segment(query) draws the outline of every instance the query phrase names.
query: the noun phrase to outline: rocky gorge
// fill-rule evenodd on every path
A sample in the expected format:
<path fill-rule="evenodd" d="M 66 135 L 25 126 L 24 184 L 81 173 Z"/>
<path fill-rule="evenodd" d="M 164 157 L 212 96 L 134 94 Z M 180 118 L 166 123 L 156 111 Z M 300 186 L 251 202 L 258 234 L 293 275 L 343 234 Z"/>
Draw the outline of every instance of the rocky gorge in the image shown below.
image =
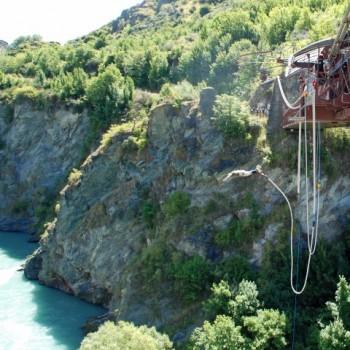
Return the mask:
<path fill-rule="evenodd" d="M 287 213 L 281 209 L 284 205 L 283 198 L 266 182 L 261 178 L 236 179 L 228 183 L 221 182 L 227 172 L 236 168 L 252 168 L 262 161 L 262 154 L 256 147 L 256 140 L 268 144 L 270 139 L 276 138 L 276 131 L 267 134 L 266 139 L 261 139 L 266 127 L 255 123 L 251 127 L 255 134 L 253 142 L 227 142 L 222 134 L 213 126 L 212 113 L 215 91 L 209 88 L 202 91 L 199 103 L 187 102 L 177 107 L 167 103 L 156 106 L 150 113 L 147 127 L 147 145 L 140 149 L 132 141 L 133 129 L 114 134 L 107 146 L 103 144 L 85 160 L 79 170 L 81 175 L 74 183 L 67 185 L 61 190 L 57 210 L 57 216 L 49 226 L 41 240 L 40 247 L 28 261 L 25 270 L 26 276 L 94 303 L 102 304 L 110 309 L 112 318 L 131 320 L 139 324 L 148 324 L 160 327 L 179 324 L 188 316 L 195 322 L 201 319 L 198 304 L 178 306 L 183 302 L 166 278 L 152 279 L 162 270 L 163 254 L 169 259 L 173 256 L 200 256 L 211 263 L 217 263 L 244 251 L 253 265 L 260 266 L 265 244 L 273 241 L 284 226 L 288 227 Z M 345 175 L 334 180 L 323 177 L 322 182 L 320 232 L 327 239 L 336 239 L 347 226 L 346 215 L 350 206 L 349 177 Z M 255 236 L 245 238 L 244 247 L 232 245 L 224 246 L 216 239 L 218 232 L 227 229 L 234 220 L 243 220 L 250 217 L 253 209 L 251 200 L 246 199 L 247 193 L 251 194 L 259 214 L 264 220 Z M 295 170 L 265 165 L 265 171 L 283 187 L 291 198 L 295 198 Z M 187 194 L 190 202 L 185 212 L 174 216 L 166 213 L 165 207 L 168 198 L 173 191 Z M 150 275 L 144 275 L 148 262 L 145 256 L 154 249 L 163 249 Z M 305 196 L 301 197 L 295 214 L 305 231 Z M 147 203 L 152 203 L 152 224 L 146 221 L 143 212 Z M 293 148 L 293 143 L 282 141 L 271 146 Z M 283 239 L 289 240 L 286 232 Z"/>

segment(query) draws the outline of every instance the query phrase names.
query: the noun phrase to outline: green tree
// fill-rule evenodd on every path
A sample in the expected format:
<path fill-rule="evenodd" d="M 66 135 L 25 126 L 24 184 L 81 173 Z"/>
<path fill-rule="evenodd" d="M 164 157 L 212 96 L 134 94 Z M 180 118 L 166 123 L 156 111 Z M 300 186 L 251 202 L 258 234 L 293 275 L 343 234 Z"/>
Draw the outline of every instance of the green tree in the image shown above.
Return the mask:
<path fill-rule="evenodd" d="M 250 113 L 248 105 L 245 101 L 240 100 L 237 96 L 231 96 L 224 94 L 219 96 L 218 95 L 216 102 L 214 106 L 214 122 L 216 126 L 219 130 L 223 132 L 226 137 L 230 137 L 243 138 L 247 136 L 248 132 L 249 119 Z"/>
<path fill-rule="evenodd" d="M 194 301 L 207 289 L 211 274 L 210 273 L 210 267 L 203 257 L 197 255 L 190 258 L 180 260 L 173 263 L 172 270 L 172 275 L 175 281 L 176 290 L 180 292 L 180 293 L 186 301 Z"/>
<path fill-rule="evenodd" d="M 159 90 L 163 84 L 167 82 L 168 80 L 169 74 L 169 70 L 167 56 L 165 53 L 161 53 L 153 56 L 150 62 L 149 81 L 149 85 L 151 89 L 155 90 Z"/>
<path fill-rule="evenodd" d="M 241 326 L 236 326 L 234 322 L 229 316 L 219 315 L 212 324 L 206 320 L 201 328 L 194 329 L 196 330 L 193 333 L 191 338 L 193 346 L 192 349 L 196 350 L 248 350 L 246 343 L 246 339 L 241 335 Z"/>
<path fill-rule="evenodd" d="M 243 317 L 243 321 L 244 329 L 246 329 L 249 336 L 248 344 L 249 344 L 248 348 L 252 350 L 272 350 L 285 349 L 287 344 L 285 339 L 286 323 L 286 316 L 277 310 L 265 310 L 257 310 L 257 314 L 252 316 Z"/>
<path fill-rule="evenodd" d="M 320 346 L 321 350 L 346 350 L 350 348 L 350 285 L 344 277 L 340 277 L 335 297 L 335 303 L 328 301 L 327 306 L 331 313 L 333 320 L 320 331 Z"/>
<path fill-rule="evenodd" d="M 287 40 L 287 35 L 293 31 L 296 23 L 301 15 L 301 11 L 299 6 L 289 6 L 285 7 L 279 6 L 275 6 L 271 11 L 264 21 L 264 34 L 268 42 L 271 46 L 275 46 L 280 44 Z"/>
<path fill-rule="evenodd" d="M 137 327 L 131 323 L 120 321 L 117 325 L 112 322 L 106 322 L 99 328 L 97 332 L 89 333 L 84 339 L 80 347 L 80 350 L 99 350 L 103 349 L 110 350 L 170 350 L 173 348 L 168 336 L 158 333 L 154 327 L 150 328 L 145 326 Z"/>
<path fill-rule="evenodd" d="M 61 99 L 76 98 L 74 99 L 81 97 L 85 95 L 87 86 L 88 76 L 83 69 L 79 68 L 75 68 L 72 73 L 65 73 L 61 72 L 54 80 L 53 78 L 51 85 L 53 89 Z"/>
<path fill-rule="evenodd" d="M 191 203 L 191 199 L 188 193 L 179 191 L 174 191 L 176 192 L 171 193 L 167 199 L 166 200 L 163 207 L 164 211 L 167 216 L 171 217 L 175 216 L 179 214 L 184 214 L 189 207 Z"/>
<path fill-rule="evenodd" d="M 198 84 L 198 83 L 207 79 L 209 74 L 210 69 L 210 65 L 212 62 L 212 58 L 207 46 L 201 42 L 195 46 L 190 52 L 183 55 L 180 60 L 180 69 L 184 74 L 186 76 L 187 80 L 194 84 Z"/>
<path fill-rule="evenodd" d="M 98 76 L 91 79 L 88 85 L 86 95 L 93 112 L 92 119 L 95 128 L 106 128 L 113 119 L 120 119 L 122 111 L 131 103 L 134 87 L 131 79 L 123 77 L 116 66 L 110 65 L 102 72 Z"/>
<path fill-rule="evenodd" d="M 202 327 L 198 328 L 193 332 L 191 340 L 193 345 L 193 349 L 206 350 L 226 349 L 231 350 L 280 350 L 285 349 L 286 343 L 285 337 L 286 327 L 286 316 L 277 310 L 259 309 L 260 305 L 257 288 L 254 282 L 245 281 L 243 280 L 239 285 L 237 289 L 231 288 L 226 282 L 222 281 L 218 284 L 214 284 L 212 290 L 212 294 L 205 305 L 206 310 L 212 313 L 220 313 L 212 323 L 206 321 Z"/>
<path fill-rule="evenodd" d="M 234 11 L 221 13 L 214 18 L 212 25 L 213 30 L 217 31 L 221 37 L 222 36 L 229 34 L 231 38 L 231 43 L 238 41 L 242 39 L 249 39 L 251 42 L 256 43 L 258 39 L 258 33 L 256 28 L 254 24 L 250 19 L 249 12 L 240 10 L 236 10 Z"/>

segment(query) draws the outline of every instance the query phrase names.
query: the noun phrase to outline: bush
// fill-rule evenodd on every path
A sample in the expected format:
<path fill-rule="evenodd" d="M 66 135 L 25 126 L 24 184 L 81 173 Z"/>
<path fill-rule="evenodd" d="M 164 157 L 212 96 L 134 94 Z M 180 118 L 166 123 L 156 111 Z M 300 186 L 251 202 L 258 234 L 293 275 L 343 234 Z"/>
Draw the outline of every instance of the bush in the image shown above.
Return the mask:
<path fill-rule="evenodd" d="M 206 321 L 202 327 L 196 329 L 193 333 L 191 338 L 194 349 L 203 350 L 201 349 L 214 350 L 219 349 L 270 350 L 285 349 L 286 345 L 285 335 L 286 325 L 286 319 L 285 315 L 276 310 L 259 309 L 260 303 L 258 299 L 258 291 L 254 282 L 242 281 L 236 290 L 232 289 L 226 282 L 222 281 L 218 284 L 214 284 L 212 290 L 212 294 L 204 306 L 212 315 L 219 314 L 212 323 Z"/>
<path fill-rule="evenodd" d="M 108 67 L 96 77 L 92 78 L 87 87 L 87 99 L 93 111 L 92 118 L 93 125 L 95 129 L 105 128 L 114 119 L 120 119 L 122 113 L 126 107 L 128 107 L 132 99 L 134 88 L 133 81 L 129 78 L 124 78 L 116 67 L 112 65 Z"/>
<path fill-rule="evenodd" d="M 249 280 L 254 279 L 255 275 L 251 265 L 246 257 L 240 256 L 234 256 L 224 260 L 216 266 L 215 273 L 215 277 L 220 280 L 222 279 L 232 283 L 237 284 L 244 279 Z"/>
<path fill-rule="evenodd" d="M 224 248 L 236 247 L 237 248 L 243 248 L 249 246 L 257 237 L 263 224 L 263 220 L 259 212 L 258 206 L 254 199 L 250 199 L 251 203 L 248 203 L 250 210 L 249 215 L 241 219 L 235 219 L 230 223 L 229 227 L 223 230 L 218 232 L 215 237 L 215 243 Z"/>
<path fill-rule="evenodd" d="M 166 54 L 162 54 L 158 53 L 159 54 L 154 54 L 151 60 L 150 61 L 150 66 L 148 79 L 150 88 L 154 90 L 159 90 L 164 83 L 168 81 L 169 74 L 169 70 L 167 56 Z"/>
<path fill-rule="evenodd" d="M 219 349 L 246 350 L 246 339 L 242 336 L 241 331 L 241 327 L 235 325 L 235 324 L 231 318 L 227 316 L 219 315 L 213 323 L 206 321 L 202 327 L 197 329 L 193 332 L 192 337 L 193 350 L 214 350 Z"/>
<path fill-rule="evenodd" d="M 273 8 L 271 12 L 269 13 L 269 17 L 265 19 L 265 29 L 264 33 L 266 36 L 267 40 L 271 46 L 275 46 L 283 43 L 286 39 L 288 34 L 292 32 L 298 20 L 301 15 L 300 7 L 296 6 L 292 6 L 284 7 L 279 6 Z"/>
<path fill-rule="evenodd" d="M 211 54 L 208 47 L 202 42 L 199 42 L 190 52 L 186 53 L 181 57 L 180 62 L 180 68 L 179 68 L 187 79 L 189 81 L 193 84 L 197 84 L 200 82 L 205 81 L 208 77 L 212 60 Z"/>
<path fill-rule="evenodd" d="M 348 128 L 330 128 L 324 130 L 324 138 L 325 144 L 333 150 L 337 152 L 349 152 L 350 150 L 350 129 Z"/>
<path fill-rule="evenodd" d="M 91 333 L 88 334 L 81 343 L 80 350 L 99 350 L 103 349 L 110 350 L 170 350 L 173 348 L 168 336 L 158 333 L 154 327 L 150 328 L 145 326 L 137 327 L 131 323 L 121 321 L 116 324 L 112 322 L 106 322 L 99 328 L 97 332 Z"/>
<path fill-rule="evenodd" d="M 68 177 L 68 184 L 72 186 L 73 185 L 77 184 L 80 180 L 83 174 L 80 170 L 73 168 L 71 172 Z"/>
<path fill-rule="evenodd" d="M 183 81 L 175 85 L 168 83 L 164 84 L 161 89 L 160 94 L 161 98 L 165 101 L 173 104 L 174 107 L 179 107 L 183 101 L 191 101 L 199 98 L 199 93 L 198 89 L 193 86 L 193 85 L 186 81 Z"/>
<path fill-rule="evenodd" d="M 151 201 L 147 201 L 143 204 L 142 211 L 142 216 L 144 221 L 147 225 L 150 228 L 154 228 L 154 222 L 157 212 L 157 205 L 156 205 Z"/>
<path fill-rule="evenodd" d="M 213 118 L 215 126 L 222 132 L 223 132 L 226 137 L 231 138 L 233 137 L 242 139 L 246 138 L 249 133 L 248 132 L 249 121 L 248 120 L 250 113 L 248 105 L 245 101 L 242 101 L 236 97 L 223 94 L 217 97 L 214 107 L 214 118 Z"/>
<path fill-rule="evenodd" d="M 205 16 L 206 15 L 210 12 L 210 7 L 206 5 L 202 5 L 204 6 L 201 6 L 199 12 L 201 17 Z"/>
<path fill-rule="evenodd" d="M 236 11 L 222 13 L 216 16 L 212 24 L 212 29 L 219 33 L 219 37 L 220 36 L 230 35 L 231 43 L 238 41 L 242 39 L 249 39 L 251 42 L 256 43 L 258 39 L 258 34 L 256 29 L 254 25 L 250 19 L 249 13 L 245 11 L 239 10 L 234 10 Z"/>
<path fill-rule="evenodd" d="M 344 277 L 340 277 L 340 279 L 337 288 L 335 299 L 335 303 L 327 303 L 328 308 L 331 312 L 333 320 L 320 331 L 320 350 L 345 350 L 350 348 L 350 283 L 348 283 Z"/>
<path fill-rule="evenodd" d="M 285 338 L 286 328 L 286 316 L 277 310 L 257 310 L 257 314 L 252 316 L 244 317 L 243 322 L 244 327 L 249 335 L 248 348 L 252 350 L 258 349 L 265 350 L 271 350 L 286 349 L 287 342 Z"/>
<path fill-rule="evenodd" d="M 185 301 L 194 301 L 205 291 L 209 284 L 211 279 L 210 268 L 208 263 L 201 256 L 195 256 L 184 260 L 175 261 L 172 268 L 172 275 L 175 281 L 175 285 L 176 291 L 178 291 Z"/>
<path fill-rule="evenodd" d="M 160 241 L 154 242 L 147 246 L 143 249 L 141 257 L 139 261 L 140 265 L 141 274 L 143 278 L 145 288 L 151 287 L 149 288 L 154 291 L 154 285 L 162 281 L 166 275 L 169 271 L 170 260 L 170 254 L 169 249 L 164 242 Z"/>
<path fill-rule="evenodd" d="M 84 96 L 86 91 L 88 76 L 81 68 L 75 68 L 72 73 L 66 73 L 66 74 L 62 72 L 52 81 L 51 86 L 58 96 L 63 100 L 67 99 L 72 98 L 76 99 Z"/>
<path fill-rule="evenodd" d="M 173 217 L 180 214 L 184 214 L 187 210 L 191 204 L 191 200 L 189 194 L 184 192 L 176 191 L 178 192 L 174 192 L 168 197 L 163 206 L 163 209 L 165 213 L 168 217 Z"/>
<path fill-rule="evenodd" d="M 233 44 L 226 50 L 220 49 L 216 57 L 215 61 L 211 66 L 209 77 L 209 84 L 215 87 L 219 93 L 230 92 L 234 92 L 241 95 L 246 94 L 250 92 L 258 74 L 258 69 L 260 67 L 256 64 L 250 64 L 251 61 L 256 61 L 259 59 L 252 55 L 241 57 L 239 57 L 245 53 L 254 52 L 256 49 L 254 45 L 247 39 L 243 39 Z"/>
<path fill-rule="evenodd" d="M 13 88 L 9 91 L 11 100 L 17 103 L 31 102 L 38 107 L 42 108 L 46 105 L 47 101 L 47 97 L 43 91 L 39 90 L 32 86 L 26 85 L 22 86 L 16 87 Z"/>

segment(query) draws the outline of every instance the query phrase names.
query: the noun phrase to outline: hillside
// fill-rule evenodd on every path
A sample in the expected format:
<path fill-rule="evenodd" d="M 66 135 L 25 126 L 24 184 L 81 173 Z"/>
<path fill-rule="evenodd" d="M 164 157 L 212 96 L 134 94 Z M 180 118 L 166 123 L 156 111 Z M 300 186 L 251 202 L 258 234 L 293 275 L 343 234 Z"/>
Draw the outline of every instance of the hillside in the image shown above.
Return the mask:
<path fill-rule="evenodd" d="M 232 349 L 290 349 L 293 318 L 294 297 L 289 287 L 289 216 L 282 197 L 264 180 L 256 177 L 223 182 L 223 178 L 233 169 L 250 169 L 259 164 L 286 192 L 293 202 L 304 254 L 306 250 L 305 194 L 297 198 L 295 186 L 297 139 L 295 135 L 280 128 L 282 102 L 274 78 L 284 71 L 275 61 L 313 41 L 334 35 L 347 3 L 339 0 L 302 0 L 297 5 L 287 0 L 242 1 L 238 0 L 166 1 L 145 0 L 141 4 L 123 12 L 119 18 L 97 31 L 64 45 L 43 42 L 38 36 L 19 38 L 0 53 L 0 230 L 31 232 L 33 240 L 40 240 L 40 248 L 26 261 L 25 276 L 109 309 L 101 320 L 131 321 L 138 325 L 153 326 L 170 337 L 176 348 L 191 349 L 222 349 L 226 340 Z M 323 129 L 320 242 L 311 267 L 309 287 L 298 300 L 296 349 L 332 349 L 327 342 L 327 326 L 334 323 L 325 303 L 333 300 L 340 274 L 349 279 L 349 236 L 350 188 L 349 167 L 350 133 L 348 128 Z M 342 314 L 340 332 L 350 332 L 346 319 Z M 88 330 L 95 330 L 101 319 L 89 321 Z M 259 77 L 262 73 L 269 78 L 262 85 Z M 293 87 L 286 85 L 288 95 L 293 96 Z M 302 275 L 305 261 L 303 257 L 300 262 Z M 228 340 L 219 334 L 232 334 Z M 149 349 L 171 349 L 165 346 Z M 264 109 L 264 115 L 254 113 Z"/>

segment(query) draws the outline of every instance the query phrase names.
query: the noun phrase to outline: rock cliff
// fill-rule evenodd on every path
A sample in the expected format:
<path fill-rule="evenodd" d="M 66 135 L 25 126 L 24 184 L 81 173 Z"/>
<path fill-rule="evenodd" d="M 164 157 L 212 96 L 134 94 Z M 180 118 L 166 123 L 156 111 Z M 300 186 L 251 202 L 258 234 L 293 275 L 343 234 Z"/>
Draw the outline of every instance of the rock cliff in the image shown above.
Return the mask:
<path fill-rule="evenodd" d="M 56 196 L 58 191 L 63 185 L 69 172 L 73 166 L 78 166 L 81 161 L 84 141 L 89 129 L 89 122 L 85 113 L 77 114 L 68 109 L 60 107 L 53 107 L 41 111 L 32 104 L 24 102 L 13 107 L 5 104 L 0 104 L 0 162 L 1 166 L 0 175 L 0 231 L 21 231 L 32 232 L 35 224 L 51 202 Z"/>
<path fill-rule="evenodd" d="M 265 242 L 273 239 L 284 225 L 288 228 L 288 217 L 276 215 L 284 205 L 283 198 L 262 178 L 237 179 L 223 184 L 222 179 L 227 172 L 235 168 L 253 168 L 261 159 L 261 154 L 256 146 L 257 138 L 262 142 L 265 127 L 261 126 L 251 142 L 234 141 L 229 143 L 213 125 L 211 118 L 212 92 L 208 89 L 203 91 L 200 103 L 189 102 L 177 107 L 167 104 L 159 105 L 151 111 L 147 128 L 147 145 L 141 148 L 134 145 L 132 129 L 115 134 L 107 145 L 103 145 L 88 157 L 80 168 L 81 176 L 61 191 L 57 218 L 50 225 L 38 250 L 27 263 L 26 273 L 29 278 L 38 278 L 42 283 L 66 291 L 91 302 L 101 304 L 112 310 L 118 310 L 115 317 L 158 326 L 181 325 L 184 319 L 199 317 L 199 304 L 195 302 L 185 306 L 167 277 L 156 278 L 162 269 L 162 262 L 147 275 L 147 254 L 161 247 L 166 252 L 173 252 L 168 257 L 200 255 L 205 261 L 218 263 L 243 251 L 253 264 L 259 265 Z M 322 182 L 321 235 L 331 237 L 340 235 L 346 223 L 343 218 L 350 208 L 350 180 L 348 176 L 339 176 L 336 181 L 324 177 Z M 264 222 L 254 237 L 243 237 L 244 247 L 226 247 L 218 243 L 217 233 L 228 228 L 232 220 L 243 220 L 251 215 L 252 210 L 257 210 L 259 216 L 264 218 Z M 294 170 L 269 165 L 266 170 L 286 191 L 291 198 L 295 200 L 295 181 Z M 183 214 L 175 217 L 166 212 L 166 204 L 173 191 L 185 193 L 190 197 L 190 204 Z M 296 215 L 298 220 L 304 225 L 304 213 L 305 197 L 302 196 Z M 145 204 L 152 203 L 152 223 L 144 219 Z M 273 146 L 281 150 L 292 145 L 282 141 Z M 247 192 L 252 195 L 255 207 L 246 198 Z"/>

